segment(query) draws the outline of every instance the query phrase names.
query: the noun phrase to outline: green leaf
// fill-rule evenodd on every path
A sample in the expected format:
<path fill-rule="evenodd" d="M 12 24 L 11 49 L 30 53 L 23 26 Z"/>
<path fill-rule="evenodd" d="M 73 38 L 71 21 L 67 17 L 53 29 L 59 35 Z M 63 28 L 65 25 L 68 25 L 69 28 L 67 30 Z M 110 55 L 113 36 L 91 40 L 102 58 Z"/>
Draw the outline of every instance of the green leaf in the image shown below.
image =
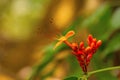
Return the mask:
<path fill-rule="evenodd" d="M 120 27 L 120 8 L 118 8 L 114 13 L 111 20 L 111 24 L 113 28 L 117 28 Z"/>
<path fill-rule="evenodd" d="M 120 22 L 119 24 L 120 18 L 120 14 L 119 16 L 120 12 L 120 8 L 118 8 L 113 14 L 111 19 L 110 22 L 111 28 L 107 34 L 103 34 L 105 35 L 103 36 L 106 37 L 106 38 L 105 42 L 104 40 L 105 46 L 103 46 L 104 49 L 102 53 L 103 53 L 102 56 L 103 59 L 109 56 L 109 57 L 112 56 L 113 56 L 113 52 L 119 50 L 120 49 L 120 45 L 119 40 L 120 42 L 120 36 L 119 38 L 120 34 Z M 112 37 L 112 38 L 109 37 L 113 36 Z M 105 36 L 107 35 L 107 37 Z"/>
<path fill-rule="evenodd" d="M 78 80 L 78 78 L 74 76 L 66 78 L 63 80 Z"/>
<path fill-rule="evenodd" d="M 83 22 L 81 26 L 84 28 L 84 27 L 87 28 L 89 29 L 87 30 L 89 30 L 91 34 L 95 35 L 96 38 L 101 38 L 99 39 L 104 38 L 102 39 L 108 38 L 105 36 L 109 36 L 105 34 L 108 34 L 111 28 L 109 27 L 112 27 L 108 25 L 110 25 L 111 12 L 111 8 L 110 5 L 106 3 L 106 4 L 101 5 L 96 11 Z"/>
<path fill-rule="evenodd" d="M 102 5 L 90 16 L 83 22 L 81 26 L 84 27 L 93 27 L 91 26 L 99 22 L 100 20 L 98 19 L 103 18 L 103 16 L 107 14 L 106 11 L 107 13 L 110 9 L 110 5 L 108 4 L 104 4 Z"/>
<path fill-rule="evenodd" d="M 107 41 L 108 42 L 105 49 L 102 53 L 103 53 L 102 56 L 103 59 L 109 55 L 111 54 L 112 55 L 114 51 L 116 51 L 120 49 L 120 32 L 118 35 L 117 33 L 114 37 L 113 36 L 111 40 Z"/>

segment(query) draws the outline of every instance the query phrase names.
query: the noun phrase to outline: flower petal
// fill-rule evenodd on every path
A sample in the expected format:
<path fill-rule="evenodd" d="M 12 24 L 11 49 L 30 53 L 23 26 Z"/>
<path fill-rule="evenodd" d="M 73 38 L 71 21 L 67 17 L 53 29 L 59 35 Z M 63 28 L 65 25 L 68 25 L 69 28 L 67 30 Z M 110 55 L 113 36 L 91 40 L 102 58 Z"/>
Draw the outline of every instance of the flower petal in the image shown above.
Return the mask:
<path fill-rule="evenodd" d="M 69 31 L 65 36 L 67 39 L 75 34 L 75 32 L 73 31 Z"/>
<path fill-rule="evenodd" d="M 55 49 L 57 47 L 61 44 L 62 44 L 63 41 L 62 40 L 58 42 L 57 42 L 53 49 Z"/>

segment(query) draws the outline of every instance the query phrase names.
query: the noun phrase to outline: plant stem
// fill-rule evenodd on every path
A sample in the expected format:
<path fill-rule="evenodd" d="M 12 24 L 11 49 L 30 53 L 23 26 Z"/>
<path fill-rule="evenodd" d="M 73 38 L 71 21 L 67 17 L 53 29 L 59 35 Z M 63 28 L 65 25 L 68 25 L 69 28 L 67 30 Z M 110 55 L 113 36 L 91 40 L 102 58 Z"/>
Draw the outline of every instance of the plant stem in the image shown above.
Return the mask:
<path fill-rule="evenodd" d="M 83 76 L 78 79 L 80 80 L 88 80 L 88 76 L 89 75 L 85 74 Z"/>
<path fill-rule="evenodd" d="M 114 67 L 106 68 L 94 71 L 88 73 L 88 77 L 89 76 L 96 73 L 106 71 L 117 69 L 120 69 L 120 66 L 118 66 Z"/>

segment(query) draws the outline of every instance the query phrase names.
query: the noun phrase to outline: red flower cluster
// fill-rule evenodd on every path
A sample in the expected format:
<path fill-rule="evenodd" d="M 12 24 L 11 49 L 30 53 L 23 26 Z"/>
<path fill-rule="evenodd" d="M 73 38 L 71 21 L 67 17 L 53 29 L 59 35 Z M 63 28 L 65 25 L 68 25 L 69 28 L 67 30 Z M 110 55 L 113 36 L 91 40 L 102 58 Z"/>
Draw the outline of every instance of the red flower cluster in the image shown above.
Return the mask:
<path fill-rule="evenodd" d="M 84 42 L 80 42 L 79 46 L 77 43 L 71 43 L 66 39 L 68 38 L 72 35 L 74 35 L 74 31 L 69 31 L 67 34 L 59 39 L 57 40 L 61 40 L 56 44 L 57 47 L 59 43 L 60 44 L 63 42 L 69 46 L 73 51 L 73 53 L 77 58 L 81 67 L 85 74 L 87 74 L 87 66 L 88 66 L 93 55 L 102 43 L 101 40 L 98 40 L 97 42 L 96 38 L 93 38 L 92 35 L 89 35 L 87 40 L 88 46 L 86 47 L 84 47 Z"/>
<path fill-rule="evenodd" d="M 92 35 L 89 35 L 87 40 L 88 44 L 88 45 L 85 49 L 84 44 L 84 42 L 80 42 L 79 47 L 77 43 L 72 43 L 73 54 L 76 56 L 79 62 L 82 69 L 86 74 L 87 72 L 87 66 L 88 66 L 93 55 L 99 47 L 101 44 L 102 43 L 101 40 L 98 40 L 97 42 L 96 38 L 93 38 Z"/>

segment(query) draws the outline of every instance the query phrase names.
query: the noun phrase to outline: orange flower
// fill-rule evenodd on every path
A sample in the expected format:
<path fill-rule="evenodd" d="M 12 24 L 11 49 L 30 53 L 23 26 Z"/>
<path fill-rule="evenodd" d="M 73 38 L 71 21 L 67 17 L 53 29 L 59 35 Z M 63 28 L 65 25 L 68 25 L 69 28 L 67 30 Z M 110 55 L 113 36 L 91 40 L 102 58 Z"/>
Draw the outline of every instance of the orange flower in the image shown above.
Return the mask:
<path fill-rule="evenodd" d="M 58 41 L 54 47 L 54 49 L 64 42 L 65 41 L 67 41 L 67 39 L 75 34 L 75 32 L 73 31 L 69 31 L 66 35 L 61 37 L 58 39 L 57 39 L 59 42 Z"/>
<path fill-rule="evenodd" d="M 73 51 L 73 55 L 75 55 L 84 73 L 87 74 L 87 68 L 94 53 L 95 53 L 102 43 L 102 41 L 100 40 L 97 41 L 97 39 L 92 37 L 92 35 L 88 35 L 87 41 L 88 45 L 87 47 L 84 47 L 84 42 L 80 42 L 79 46 L 77 43 L 70 43 L 67 39 L 75 34 L 74 31 L 69 31 L 66 35 L 61 37 L 62 38 L 58 39 L 59 41 L 55 46 L 55 48 L 61 44 L 63 42 L 70 47 Z"/>

